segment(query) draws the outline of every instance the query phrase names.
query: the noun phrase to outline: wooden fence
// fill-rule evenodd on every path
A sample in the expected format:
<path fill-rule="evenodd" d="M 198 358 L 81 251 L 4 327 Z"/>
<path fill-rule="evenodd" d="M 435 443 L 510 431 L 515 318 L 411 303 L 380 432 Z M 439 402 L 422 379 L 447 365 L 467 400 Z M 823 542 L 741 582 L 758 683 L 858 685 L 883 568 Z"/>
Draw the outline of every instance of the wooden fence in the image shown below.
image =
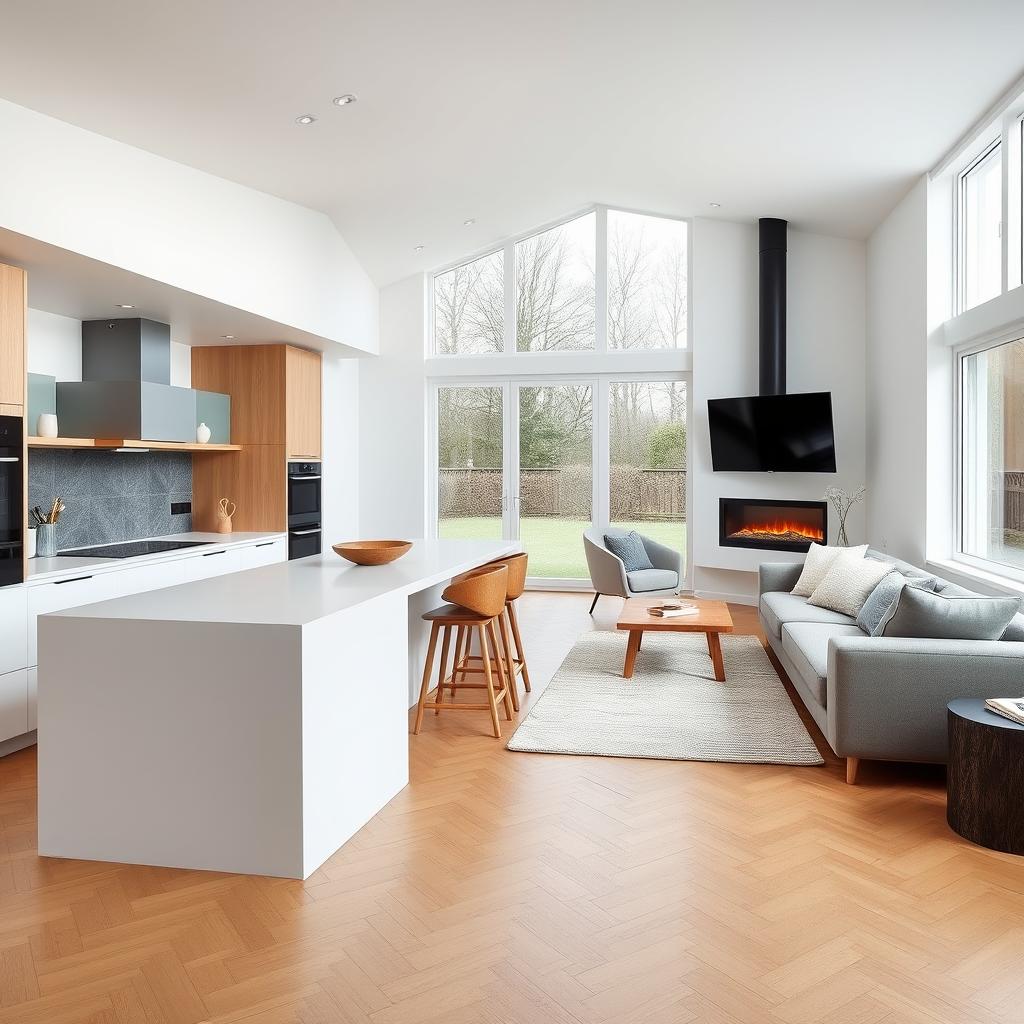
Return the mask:
<path fill-rule="evenodd" d="M 1024 471 L 1010 471 L 1002 474 L 1003 513 L 1003 528 L 1009 530 L 1024 531 Z"/>
<path fill-rule="evenodd" d="M 611 469 L 610 490 L 612 519 L 616 521 L 686 521 L 686 471 L 641 469 L 614 465 Z M 527 469 L 520 472 L 521 515 L 589 519 L 591 515 L 592 477 L 590 466 Z M 493 468 L 440 469 L 439 511 L 442 518 L 483 516 L 492 517 L 502 515 L 502 470 Z"/>

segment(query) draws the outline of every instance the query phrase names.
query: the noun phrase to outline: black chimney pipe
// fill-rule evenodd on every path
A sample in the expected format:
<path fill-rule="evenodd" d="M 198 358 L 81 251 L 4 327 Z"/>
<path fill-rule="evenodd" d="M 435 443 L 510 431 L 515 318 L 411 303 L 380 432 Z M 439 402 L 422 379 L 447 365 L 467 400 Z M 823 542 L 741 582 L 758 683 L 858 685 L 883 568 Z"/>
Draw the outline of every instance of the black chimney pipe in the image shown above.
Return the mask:
<path fill-rule="evenodd" d="M 786 393 L 786 267 L 787 221 L 775 218 L 760 218 L 759 226 L 759 395 L 781 395 Z"/>

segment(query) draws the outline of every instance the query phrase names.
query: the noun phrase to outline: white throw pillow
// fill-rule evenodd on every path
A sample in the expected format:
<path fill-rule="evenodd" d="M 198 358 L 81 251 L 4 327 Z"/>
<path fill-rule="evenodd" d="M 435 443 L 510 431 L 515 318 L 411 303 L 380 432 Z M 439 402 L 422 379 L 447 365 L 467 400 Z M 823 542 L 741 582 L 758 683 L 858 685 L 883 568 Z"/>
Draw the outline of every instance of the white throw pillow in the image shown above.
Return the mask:
<path fill-rule="evenodd" d="M 858 615 L 865 602 L 879 582 L 892 571 L 892 564 L 862 557 L 856 558 L 841 556 L 835 560 L 824 578 L 808 599 L 808 603 L 854 617 Z"/>
<path fill-rule="evenodd" d="M 863 558 L 867 549 L 866 544 L 851 548 L 823 546 L 812 542 L 808 550 L 801 575 L 791 592 L 795 596 L 809 597 L 825 577 L 835 560 L 842 555 L 847 554 L 855 558 Z"/>

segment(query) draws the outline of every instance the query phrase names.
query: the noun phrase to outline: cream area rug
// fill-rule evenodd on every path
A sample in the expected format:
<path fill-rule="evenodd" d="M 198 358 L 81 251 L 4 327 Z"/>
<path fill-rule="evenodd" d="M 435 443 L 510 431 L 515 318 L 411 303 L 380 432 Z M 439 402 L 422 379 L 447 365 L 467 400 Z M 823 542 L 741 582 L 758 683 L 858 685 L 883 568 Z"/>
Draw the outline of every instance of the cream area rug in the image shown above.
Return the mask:
<path fill-rule="evenodd" d="M 603 631 L 582 634 L 528 715 L 506 745 L 513 751 L 685 760 L 818 766 L 824 763 L 759 641 L 751 635 L 721 635 L 727 681 L 716 682 L 704 634 L 645 633 L 632 680 L 622 678 L 627 633 Z"/>

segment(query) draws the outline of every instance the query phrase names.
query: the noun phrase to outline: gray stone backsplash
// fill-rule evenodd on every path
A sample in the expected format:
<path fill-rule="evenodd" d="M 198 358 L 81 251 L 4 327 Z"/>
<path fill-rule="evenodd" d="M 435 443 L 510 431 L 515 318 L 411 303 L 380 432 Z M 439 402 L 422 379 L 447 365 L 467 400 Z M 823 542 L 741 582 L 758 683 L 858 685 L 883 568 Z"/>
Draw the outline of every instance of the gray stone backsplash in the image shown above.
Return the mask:
<path fill-rule="evenodd" d="M 45 516 L 57 496 L 61 497 L 67 507 L 57 525 L 57 548 L 66 549 L 186 532 L 192 529 L 191 514 L 171 515 L 171 502 L 192 502 L 192 457 L 187 453 L 156 451 L 141 453 L 120 453 L 98 450 L 32 450 L 29 455 L 29 508 L 39 505 Z"/>

